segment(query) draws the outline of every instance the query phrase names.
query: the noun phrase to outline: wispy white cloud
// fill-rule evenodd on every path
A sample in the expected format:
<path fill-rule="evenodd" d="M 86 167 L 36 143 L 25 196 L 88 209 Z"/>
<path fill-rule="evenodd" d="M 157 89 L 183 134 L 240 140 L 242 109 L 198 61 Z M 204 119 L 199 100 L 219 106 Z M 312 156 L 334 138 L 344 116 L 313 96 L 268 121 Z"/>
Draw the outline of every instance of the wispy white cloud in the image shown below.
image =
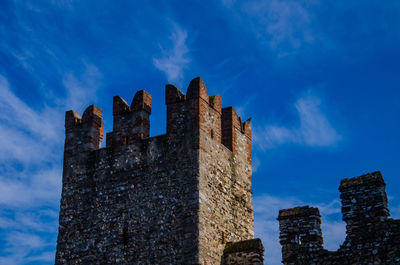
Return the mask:
<path fill-rule="evenodd" d="M 232 19 L 237 21 L 237 25 L 246 25 L 243 29 L 253 33 L 261 45 L 271 51 L 268 55 L 275 54 L 278 59 L 295 54 L 305 54 L 309 61 L 326 55 L 342 56 L 342 60 L 354 60 L 354 54 L 359 52 L 358 48 L 361 44 L 364 50 L 369 50 L 375 51 L 378 42 L 382 42 L 382 38 L 371 39 L 365 42 L 365 36 L 379 32 L 384 39 L 393 39 L 394 29 L 400 25 L 396 15 L 399 8 L 398 1 L 387 1 L 382 5 L 375 1 L 354 2 L 308 0 L 299 1 L 293 0 L 221 0 L 222 4 L 233 14 Z"/>
<path fill-rule="evenodd" d="M 187 35 L 187 31 L 183 29 L 176 24 L 172 22 L 172 30 L 171 34 L 169 38 L 172 44 L 172 48 L 168 49 L 161 47 L 161 57 L 157 57 L 153 58 L 153 62 L 156 68 L 165 73 L 169 82 L 178 82 L 182 80 L 184 76 L 184 70 L 188 65 L 191 61 L 188 55 L 189 49 L 186 43 Z"/>
<path fill-rule="evenodd" d="M 0 243 L 0 264 L 54 264 L 62 174 L 62 158 L 64 134 L 64 116 L 66 110 L 73 109 L 81 113 L 85 106 L 96 102 L 96 93 L 102 88 L 102 76 L 98 68 L 86 59 L 71 55 L 76 46 L 64 50 L 58 42 L 67 35 L 57 35 L 59 31 L 52 23 L 36 24 L 26 17 L 27 13 L 41 16 L 51 14 L 54 7 L 67 9 L 72 1 L 55 1 L 53 6 L 25 3 L 16 0 L 12 13 L 16 20 L 13 25 L 17 30 L 0 31 L 5 41 L 0 43 L 0 48 L 13 58 L 12 64 L 7 69 L 17 67 L 24 70 L 20 74 L 32 81 L 23 84 L 28 85 L 40 96 L 33 106 L 23 99 L 30 97 L 21 94 L 17 87 L 13 87 L 15 76 L 4 70 L 0 76 Z M 7 72 L 10 78 L 3 76 Z M 83 51 L 78 54 L 87 54 Z"/>
<path fill-rule="evenodd" d="M 279 48 L 283 45 L 295 49 L 300 47 L 304 44 L 314 43 L 314 34 L 310 26 L 312 19 L 312 13 L 309 12 L 309 6 L 317 2 L 312 0 L 310 1 L 277 0 L 267 1 L 255 0 L 247 2 L 244 6 L 245 11 L 256 19 L 258 27 L 259 33 L 263 37 L 267 39 L 271 48 L 275 49 Z"/>
<path fill-rule="evenodd" d="M 27 170 L 22 172 L 15 172 L 15 175 L 11 176 L 4 175 L 0 177 L 0 206 L 7 208 L 27 208 L 35 206 L 50 206 L 57 207 L 59 203 L 59 197 L 61 193 L 61 167 L 54 166 L 50 168 L 31 173 Z M 61 159 L 61 156 L 57 158 Z"/>
<path fill-rule="evenodd" d="M 0 257 L 0 264 L 7 264 L 11 265 L 16 264 L 25 264 L 29 261 L 40 261 L 44 262 L 49 261 L 54 261 L 54 255 L 54 253 L 47 252 L 43 252 L 39 254 L 35 254 L 35 252 L 41 251 L 51 243 L 47 242 L 37 235 L 30 233 L 14 232 L 10 232 L 5 239 L 6 243 L 3 252 L 10 254 L 5 257 Z M 50 255 L 53 257 L 51 260 Z"/>
<path fill-rule="evenodd" d="M 322 216 L 322 222 L 321 227 L 324 239 L 324 247 L 329 250 L 337 250 L 340 245 L 345 239 L 345 223 L 339 222 L 331 216 L 340 212 L 340 204 L 336 199 L 329 203 L 311 204 L 305 202 L 294 197 L 277 197 L 266 194 L 263 195 L 254 197 L 255 227 L 255 236 L 261 238 L 265 249 L 265 260 L 269 263 L 267 264 L 276 265 L 281 264 L 281 247 L 279 243 L 279 223 L 276 219 L 280 209 L 290 208 L 298 206 L 309 205 L 314 207 L 318 207 Z"/>
<path fill-rule="evenodd" d="M 71 71 L 64 74 L 63 79 L 63 84 L 67 91 L 67 98 L 63 99 L 64 105 L 69 108 L 77 111 L 81 111 L 83 106 L 81 101 L 84 99 L 89 99 L 92 101 L 96 101 L 96 93 L 101 86 L 102 76 L 100 72 L 96 66 L 91 64 L 86 63 L 83 59 L 83 63 L 85 67 L 83 73 L 79 75 Z"/>
<path fill-rule="evenodd" d="M 13 216 L 8 216 L 4 212 L 4 216 L 0 216 L 0 228 L 7 229 L 17 229 L 21 226 L 23 226 L 25 230 L 31 230 L 40 232 L 44 232 L 49 231 L 49 224 L 53 226 L 55 223 L 55 219 L 58 215 L 57 211 L 51 210 L 40 210 L 35 212 L 27 211 L 20 211 L 14 212 Z M 50 219 L 47 222 L 42 220 L 48 218 Z"/>
<path fill-rule="evenodd" d="M 235 0 L 221 0 L 222 4 L 227 7 L 231 7 L 235 2 Z"/>
<path fill-rule="evenodd" d="M 30 234 L 17 232 L 12 232 L 14 233 L 10 233 L 7 237 L 7 243 L 12 247 L 19 246 L 23 246 L 29 248 L 40 248 L 46 245 L 46 242 L 45 242 L 38 236 Z M 14 249 L 10 249 L 11 252 Z"/>
<path fill-rule="evenodd" d="M 316 32 L 314 25 L 315 19 L 313 7 L 317 6 L 319 2 L 315 0 L 300 1 L 288 0 L 272 0 L 268 1 L 258 0 L 243 1 L 237 0 L 221 0 L 222 4 L 231 10 L 235 15 L 235 19 L 239 19 L 240 23 L 246 25 L 246 29 L 252 31 L 262 44 L 265 44 L 276 53 L 277 57 L 283 57 L 289 55 L 306 46 L 314 44 L 322 39 L 327 40 L 323 36 L 323 32 Z"/>
<path fill-rule="evenodd" d="M 73 72 L 66 72 L 63 76 L 63 83 L 67 93 L 67 97 L 63 98 L 52 98 L 57 106 L 51 107 L 45 105 L 42 109 L 37 110 L 28 105 L 15 94 L 12 90 L 9 83 L 5 77 L 0 75 L 0 143 L 2 147 L 0 150 L 0 158 L 4 161 L 16 161 L 27 164 L 34 164 L 46 160 L 48 161 L 54 159 L 56 155 L 60 153 L 63 139 L 63 129 L 64 111 L 67 109 L 72 109 L 83 112 L 84 102 L 92 101 L 96 101 L 96 92 L 100 87 L 101 75 L 96 66 L 90 64 L 84 63 L 84 70 L 82 74 L 77 75 Z M 36 154 L 40 149 L 40 155 Z"/>
<path fill-rule="evenodd" d="M 68 96 L 65 98 L 54 98 L 55 106 L 53 107 L 45 106 L 40 109 L 34 109 L 23 101 L 13 92 L 9 83 L 5 77 L 0 75 L 0 142 L 2 147 L 0 150 L 1 166 L 6 166 L 13 162 L 21 163 L 23 167 L 41 164 L 43 161 L 52 163 L 57 155 L 57 165 L 62 149 L 64 111 L 71 107 L 82 110 L 85 102 L 92 100 L 99 85 L 100 74 L 95 66 L 89 64 L 84 68 L 86 69 L 82 75 L 78 77 L 72 73 L 68 72 L 64 78 L 64 83 Z M 5 176 L 1 175 L 0 181 L 5 181 Z M 11 173 L 15 176 L 15 171 Z"/>
<path fill-rule="evenodd" d="M 3 162 L 8 162 L 12 161 L 27 164 L 34 164 L 52 157 L 54 158 L 55 150 L 51 148 L 54 143 L 61 144 L 62 126 L 62 115 L 59 111 L 51 110 L 46 107 L 39 111 L 34 110 L 17 97 L 12 91 L 6 78 L 0 75 L 0 143 L 2 147 L 0 150 L 0 158 Z M 40 150 L 40 156 L 36 153 Z"/>
<path fill-rule="evenodd" d="M 14 123 L 14 126 L 23 131 L 28 131 L 40 136 L 45 137 L 52 140 L 56 138 L 58 134 L 56 128 L 53 127 L 54 121 L 53 116 L 45 109 L 39 112 L 35 111 L 21 100 L 13 93 L 7 80 L 5 77 L 0 75 L 0 119 L 4 122 L 10 123 Z"/>
<path fill-rule="evenodd" d="M 297 144 L 309 146 L 321 147 L 333 146 L 342 138 L 336 130 L 330 123 L 320 107 L 322 101 L 317 97 L 308 95 L 298 99 L 294 106 L 297 111 L 299 120 L 297 126 L 284 126 L 272 124 L 267 124 L 262 127 L 256 127 L 254 130 L 254 140 L 257 146 L 263 149 L 268 149 L 276 147 L 283 144 Z"/>
<path fill-rule="evenodd" d="M 55 240 L 58 224 L 58 210 L 61 191 L 62 169 L 62 151 L 64 135 L 64 111 L 72 108 L 80 112 L 96 98 L 96 93 L 101 86 L 101 74 L 95 66 L 85 62 L 81 75 L 67 70 L 62 76 L 66 97 L 55 97 L 50 95 L 53 101 L 51 106 L 33 107 L 26 103 L 14 92 L 6 77 L 0 75 L 0 143 L 0 200 L 0 244 L 4 246 L 0 260 L 0 264 L 25 264 L 29 261 L 38 261 L 44 264 L 54 261 Z"/>
<path fill-rule="evenodd" d="M 54 252 L 50 251 L 46 252 L 43 252 L 38 255 L 33 255 L 27 258 L 26 260 L 28 261 L 32 261 L 49 262 L 54 262 L 55 259 Z"/>

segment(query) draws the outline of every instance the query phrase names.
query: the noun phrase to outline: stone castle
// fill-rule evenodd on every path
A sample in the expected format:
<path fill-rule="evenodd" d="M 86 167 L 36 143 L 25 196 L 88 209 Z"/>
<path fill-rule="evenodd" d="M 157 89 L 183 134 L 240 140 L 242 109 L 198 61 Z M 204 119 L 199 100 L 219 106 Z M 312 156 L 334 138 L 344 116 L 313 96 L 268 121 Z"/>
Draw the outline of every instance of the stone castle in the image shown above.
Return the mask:
<path fill-rule="evenodd" d="M 254 239 L 254 225 L 251 183 L 252 179 L 251 150 L 251 120 L 243 122 L 232 107 L 221 108 L 221 95 L 209 96 L 201 78 L 195 78 L 190 83 L 186 95 L 173 85 L 166 85 L 165 101 L 167 106 L 167 131 L 164 135 L 149 137 L 151 106 L 151 95 L 144 91 L 137 91 L 130 106 L 119 96 L 113 97 L 113 131 L 106 134 L 106 147 L 101 148 L 103 133 L 102 110 L 95 106 L 89 106 L 81 117 L 74 111 L 66 111 L 65 124 L 66 131 L 63 173 L 63 183 L 56 257 L 56 264 L 177 264 L 200 265 L 260 265 L 264 263 L 264 249 L 260 239 Z M 400 221 L 388 218 L 387 201 L 384 182 L 380 173 L 373 173 L 361 177 L 343 180 L 340 187 L 343 206 L 343 218 L 347 224 L 347 239 L 336 253 L 324 250 L 318 209 L 306 206 L 279 211 L 280 236 L 283 264 L 400 264 Z"/>
<path fill-rule="evenodd" d="M 195 78 L 190 83 L 186 95 L 172 85 L 166 85 L 165 101 L 167 106 L 167 131 L 165 135 L 149 137 L 151 106 L 151 95 L 144 91 L 137 92 L 130 106 L 119 96 L 113 97 L 113 131 L 106 134 L 106 148 L 99 147 L 103 137 L 102 111 L 97 106 L 89 106 L 81 117 L 73 111 L 66 112 L 65 125 L 66 134 L 63 173 L 63 181 L 58 242 L 56 256 L 56 264 L 225 264 L 263 264 L 263 247 L 259 239 L 254 239 L 253 209 L 251 184 L 252 178 L 251 155 L 251 121 L 242 122 L 232 107 L 221 108 L 221 95 L 209 96 L 201 78 Z"/>

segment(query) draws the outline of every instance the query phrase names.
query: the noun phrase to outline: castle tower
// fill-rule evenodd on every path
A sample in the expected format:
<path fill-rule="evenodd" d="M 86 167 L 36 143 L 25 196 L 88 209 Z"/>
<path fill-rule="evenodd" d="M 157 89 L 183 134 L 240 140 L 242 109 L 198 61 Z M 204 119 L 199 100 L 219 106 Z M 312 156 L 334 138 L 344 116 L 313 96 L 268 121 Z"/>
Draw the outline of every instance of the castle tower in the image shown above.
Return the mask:
<path fill-rule="evenodd" d="M 246 264 L 263 264 L 263 249 L 260 240 L 254 240 L 253 209 L 251 194 L 251 121 L 242 122 L 232 107 L 222 109 L 220 95 L 210 96 L 201 78 L 195 78 L 190 83 L 186 95 L 173 85 L 167 85 L 165 99 L 167 107 L 167 134 L 149 138 L 151 106 L 151 95 L 144 91 L 137 92 L 130 106 L 120 97 L 113 97 L 113 132 L 107 133 L 106 147 L 100 147 L 103 134 L 102 111 L 95 106 L 89 106 L 81 118 L 73 111 L 66 112 L 66 133 L 60 222 L 56 258 L 56 264 L 219 264 L 230 265 L 240 261 Z"/>

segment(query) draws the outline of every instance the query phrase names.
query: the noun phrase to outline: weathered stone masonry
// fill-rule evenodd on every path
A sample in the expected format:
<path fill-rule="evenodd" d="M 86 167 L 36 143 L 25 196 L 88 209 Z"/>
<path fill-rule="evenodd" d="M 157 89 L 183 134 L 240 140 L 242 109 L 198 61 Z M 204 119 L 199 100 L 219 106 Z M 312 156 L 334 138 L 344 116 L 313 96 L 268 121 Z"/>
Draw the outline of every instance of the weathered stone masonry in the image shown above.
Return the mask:
<path fill-rule="evenodd" d="M 120 97 L 113 98 L 113 131 L 106 134 L 106 147 L 101 148 L 100 144 L 103 137 L 102 111 L 96 106 L 89 106 L 81 117 L 73 111 L 67 111 L 65 123 L 66 132 L 60 221 L 56 258 L 56 264 L 226 264 L 263 264 L 263 248 L 259 240 L 253 240 L 254 235 L 251 181 L 251 121 L 242 122 L 233 108 L 221 108 L 221 97 L 217 95 L 209 97 L 205 85 L 199 77 L 191 81 L 186 95 L 172 85 L 166 85 L 167 125 L 167 134 L 149 138 L 151 106 L 151 95 L 144 91 L 137 92 L 130 106 Z"/>
<path fill-rule="evenodd" d="M 318 209 L 306 206 L 280 210 L 278 219 L 280 227 L 280 240 L 282 247 L 282 257 L 284 265 L 295 264 L 370 264 L 400 264 L 400 220 L 394 220 L 389 218 L 388 202 L 385 190 L 386 185 L 380 172 L 375 172 L 354 178 L 342 180 L 339 189 L 341 194 L 343 219 L 346 223 L 346 239 L 337 251 L 328 251 L 323 248 L 323 239 L 320 226 L 321 222 L 321 217 Z"/>

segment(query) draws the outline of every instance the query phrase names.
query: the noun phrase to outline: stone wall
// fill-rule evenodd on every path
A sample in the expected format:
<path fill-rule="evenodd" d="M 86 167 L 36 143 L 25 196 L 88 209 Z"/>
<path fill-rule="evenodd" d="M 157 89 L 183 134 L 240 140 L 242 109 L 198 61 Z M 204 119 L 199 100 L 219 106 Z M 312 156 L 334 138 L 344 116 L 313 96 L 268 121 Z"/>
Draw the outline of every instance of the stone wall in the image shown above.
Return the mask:
<path fill-rule="evenodd" d="M 354 178 L 342 180 L 339 188 L 341 194 L 343 219 L 346 223 L 346 239 L 337 251 L 328 251 L 323 248 L 322 234 L 320 227 L 321 221 L 318 209 L 306 206 L 283 210 L 280 210 L 278 219 L 280 224 L 280 240 L 282 247 L 283 264 L 400 264 L 400 220 L 394 220 L 389 218 L 388 202 L 385 190 L 386 185 L 380 172 L 375 172 Z"/>
<path fill-rule="evenodd" d="M 149 138 L 149 116 L 151 112 L 151 97 L 146 91 L 138 91 L 130 106 L 120 97 L 113 97 L 113 132 L 107 133 L 106 148 L 100 148 L 103 126 L 100 109 L 91 105 L 81 117 L 73 111 L 66 112 L 66 134 L 60 221 L 56 258 L 56 264 L 220 264 L 226 242 L 252 239 L 254 234 L 251 192 L 251 126 L 249 121 L 243 123 L 231 107 L 224 117 L 219 95 L 209 97 L 205 86 L 201 78 L 195 78 L 190 84 L 186 95 L 172 85 L 166 85 L 167 123 L 167 134 Z"/>
<path fill-rule="evenodd" d="M 304 207 L 298 207 L 284 210 L 280 210 L 279 214 L 280 242 L 282 246 L 282 259 L 284 264 L 297 264 L 298 260 L 305 260 L 312 259 L 316 256 L 318 256 L 323 244 L 322 234 L 320 226 L 321 222 L 321 217 L 318 209 L 306 206 Z"/>
<path fill-rule="evenodd" d="M 223 255 L 223 259 L 221 265 L 264 265 L 264 249 L 260 239 L 254 239 L 233 243 L 228 243 L 225 248 Z"/>
<path fill-rule="evenodd" d="M 221 107 L 221 99 L 219 95 L 209 97 L 203 83 L 195 78 L 188 87 L 197 86 L 201 87 L 200 102 L 198 103 L 200 120 L 199 125 L 199 200 L 199 255 L 201 264 L 220 264 L 223 250 L 226 243 L 250 239 L 254 237 L 253 212 L 251 193 L 251 162 L 247 159 L 252 156 L 248 152 L 247 145 L 251 136 L 241 129 L 244 124 L 250 127 L 249 122 L 243 124 L 231 107 L 231 116 L 224 116 L 224 111 Z M 229 145 L 222 144 L 223 138 Z M 232 124 L 232 117 L 236 123 Z M 236 154 L 231 150 L 235 150 Z"/>

